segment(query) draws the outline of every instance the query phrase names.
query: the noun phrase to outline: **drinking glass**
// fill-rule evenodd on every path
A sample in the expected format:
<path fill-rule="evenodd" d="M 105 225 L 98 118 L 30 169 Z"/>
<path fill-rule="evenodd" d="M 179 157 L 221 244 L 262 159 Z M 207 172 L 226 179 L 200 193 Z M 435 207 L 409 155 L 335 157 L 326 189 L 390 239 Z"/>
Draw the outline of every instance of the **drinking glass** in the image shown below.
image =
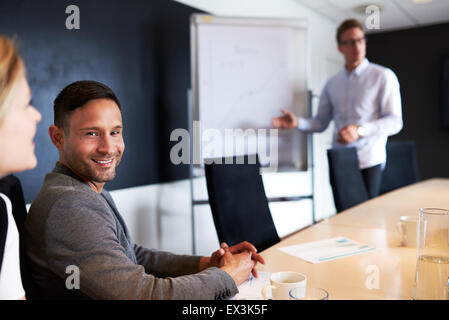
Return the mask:
<path fill-rule="evenodd" d="M 419 213 L 418 232 L 418 249 L 415 279 L 412 295 L 412 299 L 427 300 L 442 300 L 449 299 L 449 288 L 448 284 L 449 280 L 449 211 L 445 209 L 426 208 L 422 208 Z"/>

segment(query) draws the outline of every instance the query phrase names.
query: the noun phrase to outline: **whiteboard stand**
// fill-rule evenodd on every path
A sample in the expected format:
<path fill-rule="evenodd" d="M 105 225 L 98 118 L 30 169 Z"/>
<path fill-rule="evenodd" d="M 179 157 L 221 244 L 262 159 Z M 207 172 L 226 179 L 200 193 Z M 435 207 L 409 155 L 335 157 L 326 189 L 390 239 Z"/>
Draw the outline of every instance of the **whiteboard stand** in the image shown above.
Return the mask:
<path fill-rule="evenodd" d="M 190 188 L 191 206 L 191 232 L 192 250 L 192 254 L 196 254 L 195 228 L 194 205 L 194 192 L 193 181 L 194 177 L 193 150 L 193 140 L 192 136 L 193 130 L 193 104 L 192 91 L 191 89 L 187 91 L 187 96 L 188 118 L 188 128 L 190 136 L 190 142 L 189 175 Z"/>
<path fill-rule="evenodd" d="M 228 128 L 267 128 L 271 126 L 270 119 L 280 112 L 278 106 L 291 105 L 298 116 L 306 117 L 312 115 L 312 93 L 308 90 L 309 58 L 308 50 L 309 44 L 307 33 L 308 24 L 306 20 L 298 19 L 247 18 L 243 17 L 221 17 L 209 15 L 195 14 L 191 16 L 191 60 L 192 88 L 188 93 L 188 106 L 190 141 L 190 165 L 192 252 L 196 255 L 195 205 L 209 205 L 209 200 L 195 200 L 194 179 L 204 176 L 202 144 L 198 140 L 200 151 L 193 149 L 194 133 L 193 121 L 201 121 L 201 128 L 197 130 L 201 139 L 203 129 L 211 128 L 221 130 Z M 278 162 L 282 165 L 286 164 L 288 168 L 279 171 L 310 171 L 311 193 L 303 196 L 291 196 L 268 198 L 268 202 L 312 200 L 312 223 L 315 223 L 313 141 L 311 135 L 305 136 L 294 133 L 290 140 L 281 139 L 280 153 L 288 158 Z M 224 154 L 211 157 L 231 156 Z M 227 88 L 223 90 L 214 90 L 214 88 Z M 249 116 L 257 113 L 258 117 Z M 230 113 L 235 117 L 227 117 Z M 234 37 L 238 32 L 239 38 Z M 251 106 L 258 106 L 254 110 Z"/>
<path fill-rule="evenodd" d="M 314 166 L 315 168 L 314 157 L 314 152 L 313 135 L 309 133 L 308 138 L 309 153 L 308 151 L 309 160 L 308 163 L 309 163 L 309 167 L 311 178 L 311 189 L 312 211 L 312 225 L 316 223 L 315 206 L 314 187 L 315 189 L 315 173 Z M 312 91 L 310 90 L 308 91 L 308 95 L 309 117 L 313 116 L 313 98 L 315 98 L 319 97 L 318 95 L 314 95 Z"/>

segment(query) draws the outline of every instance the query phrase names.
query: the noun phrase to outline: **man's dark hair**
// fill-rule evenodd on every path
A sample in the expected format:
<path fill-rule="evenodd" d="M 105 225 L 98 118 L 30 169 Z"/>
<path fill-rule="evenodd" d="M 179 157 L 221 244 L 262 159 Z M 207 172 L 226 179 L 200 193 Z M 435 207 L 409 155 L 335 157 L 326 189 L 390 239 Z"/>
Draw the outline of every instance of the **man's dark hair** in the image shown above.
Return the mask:
<path fill-rule="evenodd" d="M 76 109 L 95 99 L 109 99 L 114 101 L 121 111 L 120 102 L 112 90 L 107 86 L 99 82 L 93 81 L 78 81 L 66 86 L 58 95 L 54 101 L 54 124 L 68 132 L 70 114 Z"/>
<path fill-rule="evenodd" d="M 337 36 L 336 34 L 337 39 L 337 43 L 339 43 L 340 45 L 341 39 L 341 35 L 346 31 L 353 28 L 358 28 L 364 31 L 363 26 L 361 22 L 355 19 L 349 19 L 344 21 L 340 24 L 340 25 L 337 30 Z"/>

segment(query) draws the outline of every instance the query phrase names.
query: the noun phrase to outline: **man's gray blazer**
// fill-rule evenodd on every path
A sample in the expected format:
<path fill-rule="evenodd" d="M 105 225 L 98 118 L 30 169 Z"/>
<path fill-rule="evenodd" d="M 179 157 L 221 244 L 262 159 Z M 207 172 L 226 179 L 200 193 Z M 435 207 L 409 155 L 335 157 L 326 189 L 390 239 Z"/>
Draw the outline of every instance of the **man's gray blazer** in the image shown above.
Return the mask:
<path fill-rule="evenodd" d="M 234 281 L 226 272 L 214 267 L 198 272 L 199 257 L 178 255 L 152 250 L 133 244 L 125 224 L 108 192 L 104 189 L 100 195 L 62 164 L 57 163 L 52 173 L 47 174 L 43 185 L 31 207 L 25 223 L 25 241 L 27 256 L 31 264 L 32 276 L 43 298 L 59 299 L 223 299 L 235 295 L 238 291 Z M 67 289 L 76 285 L 76 269 L 70 266 L 78 266 L 80 278 L 79 289 Z"/>

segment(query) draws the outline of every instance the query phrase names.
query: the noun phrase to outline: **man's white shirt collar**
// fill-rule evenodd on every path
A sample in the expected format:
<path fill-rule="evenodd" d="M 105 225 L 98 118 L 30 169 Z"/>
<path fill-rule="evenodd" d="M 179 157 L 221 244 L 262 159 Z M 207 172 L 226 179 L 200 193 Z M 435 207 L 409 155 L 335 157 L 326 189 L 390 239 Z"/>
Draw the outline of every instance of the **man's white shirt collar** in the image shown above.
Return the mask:
<path fill-rule="evenodd" d="M 354 70 L 350 71 L 348 71 L 345 67 L 346 75 L 349 76 L 352 74 L 357 75 L 355 76 L 360 76 L 363 71 L 368 67 L 369 63 L 368 59 L 366 58 L 364 58 L 364 59 Z"/>

